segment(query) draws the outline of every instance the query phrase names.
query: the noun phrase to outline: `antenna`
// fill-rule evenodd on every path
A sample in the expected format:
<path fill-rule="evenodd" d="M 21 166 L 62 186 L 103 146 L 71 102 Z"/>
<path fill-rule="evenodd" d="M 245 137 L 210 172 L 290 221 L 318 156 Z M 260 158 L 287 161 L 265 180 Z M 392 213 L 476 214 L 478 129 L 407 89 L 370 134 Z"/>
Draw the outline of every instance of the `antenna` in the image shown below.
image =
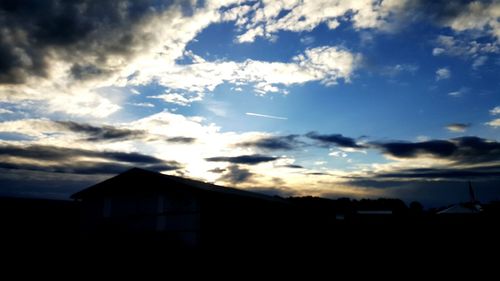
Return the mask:
<path fill-rule="evenodd" d="M 469 188 L 469 192 L 471 203 L 475 203 L 477 202 L 473 187 L 472 186 L 471 181 L 468 182 Z"/>

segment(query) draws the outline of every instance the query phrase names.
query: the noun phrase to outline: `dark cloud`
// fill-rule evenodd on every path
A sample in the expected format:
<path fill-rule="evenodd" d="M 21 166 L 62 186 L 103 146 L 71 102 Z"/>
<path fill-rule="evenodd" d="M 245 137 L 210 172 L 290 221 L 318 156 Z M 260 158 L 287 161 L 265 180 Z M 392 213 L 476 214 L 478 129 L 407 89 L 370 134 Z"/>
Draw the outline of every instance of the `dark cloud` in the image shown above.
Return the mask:
<path fill-rule="evenodd" d="M 226 171 L 226 169 L 218 168 L 213 168 L 215 169 L 208 170 L 208 172 L 215 173 L 222 173 Z"/>
<path fill-rule="evenodd" d="M 425 0 L 415 0 L 410 2 L 411 6 L 410 7 L 414 12 L 414 17 L 417 16 L 420 18 L 425 18 L 437 24 L 442 25 L 447 23 L 451 20 L 455 19 L 465 11 L 467 11 L 466 7 L 471 3 L 476 1 L 468 0 L 456 0 L 452 1 L 444 0 L 429 1 Z M 482 0 L 484 4 L 488 3 L 492 3 L 492 1 Z"/>
<path fill-rule="evenodd" d="M 104 70 L 94 65 L 86 65 L 74 64 L 71 68 L 70 70 L 71 74 L 75 79 L 80 80 L 85 80 L 97 77 L 109 72 L 109 71 Z"/>
<path fill-rule="evenodd" d="M 58 199 L 69 199 L 70 195 L 85 188 L 107 179 L 111 175 L 103 174 L 73 174 L 57 173 L 35 170 L 11 169 L 6 169 L 0 168 L 0 196 L 17 197 L 47 198 Z"/>
<path fill-rule="evenodd" d="M 365 148 L 363 145 L 357 144 L 356 140 L 353 139 L 339 134 L 322 135 L 315 132 L 310 132 L 305 135 L 309 138 L 315 140 L 319 142 L 323 145 L 328 146 L 333 145 L 341 147 L 350 148 Z"/>
<path fill-rule="evenodd" d="M 79 149 L 74 149 L 51 146 L 43 146 L 39 145 L 25 146 L 2 145 L 0 148 L 0 168 L 9 169 L 17 169 L 63 173 L 88 174 L 114 174 L 119 173 L 136 166 L 156 171 L 173 170 L 180 169 L 181 165 L 175 161 L 167 161 L 143 154 L 136 153 L 114 152 L 107 151 L 101 152 Z"/>
<path fill-rule="evenodd" d="M 236 185 L 241 183 L 250 182 L 252 178 L 253 178 L 255 174 L 244 168 L 241 168 L 237 165 L 233 164 L 228 167 L 226 171 L 218 180 L 231 183 Z"/>
<path fill-rule="evenodd" d="M 167 139 L 167 142 L 176 143 L 187 144 L 191 144 L 195 142 L 196 140 L 196 138 L 188 137 L 172 137 Z"/>
<path fill-rule="evenodd" d="M 303 143 L 297 140 L 300 135 L 289 135 L 285 136 L 280 136 L 266 137 L 251 141 L 243 142 L 238 144 L 238 146 L 245 147 L 251 147 L 263 149 L 268 150 L 292 150 L 298 147 Z"/>
<path fill-rule="evenodd" d="M 329 173 L 319 172 L 309 172 L 304 174 L 308 175 L 330 175 Z"/>
<path fill-rule="evenodd" d="M 274 157 L 256 154 L 257 155 L 247 155 L 232 157 L 215 157 L 207 158 L 204 160 L 211 162 L 227 162 L 237 164 L 241 164 L 254 165 L 266 162 L 274 161 L 280 158 L 278 157 Z"/>
<path fill-rule="evenodd" d="M 152 0 L 129 1 L 125 0 L 84 0 L 70 1 L 48 0 L 2 0 L 0 4 L 0 68 L 0 84 L 22 83 L 30 76 L 47 77 L 53 55 L 57 53 L 60 59 L 73 63 L 71 74 L 75 79 L 82 80 L 89 79 L 112 72 L 114 68 L 108 62 L 111 56 L 126 58 L 139 50 L 138 46 L 144 44 L 151 35 L 144 32 L 137 32 L 136 27 L 147 19 L 159 11 L 166 8 L 172 1 L 163 2 Z"/>
<path fill-rule="evenodd" d="M 86 139 L 88 141 L 107 141 L 114 140 L 133 139 L 142 138 L 147 134 L 143 131 L 139 130 L 133 130 L 127 129 L 117 128 L 113 126 L 102 126 L 100 127 L 87 124 L 80 123 L 69 121 L 54 121 L 58 124 L 62 126 L 66 129 L 73 132 L 78 133 L 84 134 L 88 136 Z"/>
<path fill-rule="evenodd" d="M 500 164 L 495 166 L 478 166 L 470 168 L 430 168 L 408 169 L 401 170 L 397 171 L 378 174 L 374 177 L 379 178 L 414 178 L 437 179 L 471 179 L 475 178 L 478 179 L 495 178 L 500 179 Z"/>
<path fill-rule="evenodd" d="M 384 154 L 400 158 L 417 158 L 422 156 L 429 155 L 438 158 L 448 159 L 454 161 L 458 164 L 468 164 L 490 162 L 500 160 L 500 144 L 499 142 L 471 136 L 467 136 L 448 140 L 433 140 L 422 142 L 399 142 L 377 143 L 373 143 L 372 146 L 381 150 Z"/>
<path fill-rule="evenodd" d="M 414 143 L 406 142 L 392 142 L 376 144 L 374 146 L 382 150 L 384 154 L 389 155 L 396 157 L 403 158 L 414 158 L 418 157 L 422 155 L 429 154 L 440 157 L 449 157 L 457 150 L 457 146 L 453 143 L 449 141 L 443 140 L 430 140 L 432 141 L 418 142 Z"/>
<path fill-rule="evenodd" d="M 304 167 L 300 165 L 288 164 L 290 165 L 285 165 L 282 167 L 297 169 L 303 169 Z"/>

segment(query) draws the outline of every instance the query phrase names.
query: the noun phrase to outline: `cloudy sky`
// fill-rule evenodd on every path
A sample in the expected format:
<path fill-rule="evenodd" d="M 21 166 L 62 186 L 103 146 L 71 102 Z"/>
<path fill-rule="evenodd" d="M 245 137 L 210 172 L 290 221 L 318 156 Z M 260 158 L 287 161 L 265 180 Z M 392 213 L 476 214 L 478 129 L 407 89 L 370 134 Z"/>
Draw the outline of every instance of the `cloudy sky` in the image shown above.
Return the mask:
<path fill-rule="evenodd" d="M 294 195 L 365 198 L 396 197 L 409 201 L 418 200 L 430 207 L 468 200 L 466 181 L 472 180 L 481 201 L 500 200 L 500 1 L 346 0 L 284 0 L 242 1 L 82 0 L 72 1 L 6 0 L 0 2 L 0 195 L 57 198 L 67 198 L 71 193 L 135 166 L 219 184 L 285 196 Z"/>

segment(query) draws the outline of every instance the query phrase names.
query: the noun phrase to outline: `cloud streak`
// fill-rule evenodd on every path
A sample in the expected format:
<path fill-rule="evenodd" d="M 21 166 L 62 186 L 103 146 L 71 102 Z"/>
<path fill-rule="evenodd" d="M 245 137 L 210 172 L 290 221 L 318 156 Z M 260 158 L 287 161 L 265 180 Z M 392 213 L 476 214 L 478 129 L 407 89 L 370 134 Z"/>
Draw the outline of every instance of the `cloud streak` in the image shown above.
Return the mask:
<path fill-rule="evenodd" d="M 257 165 L 257 164 L 274 161 L 280 158 L 278 157 L 274 157 L 257 154 L 253 155 L 246 155 L 230 157 L 213 157 L 207 158 L 204 160 L 211 162 L 227 162 L 235 164 Z"/>
<path fill-rule="evenodd" d="M 182 167 L 177 161 L 167 161 L 151 156 L 138 153 L 130 153 L 111 151 L 95 151 L 52 146 L 40 145 L 17 146 L 15 145 L 0 145 L 0 167 L 6 169 L 16 169 L 40 171 L 56 173 L 97 174 L 114 174 L 119 173 L 136 166 L 157 171 L 166 171 L 179 169 Z"/>
<path fill-rule="evenodd" d="M 288 118 L 284 117 L 275 116 L 271 115 L 261 114 L 249 112 L 248 112 L 244 115 L 259 117 L 273 119 L 284 120 L 288 120 Z"/>
<path fill-rule="evenodd" d="M 262 149 L 267 150 L 292 150 L 297 148 L 303 144 L 302 142 L 298 140 L 299 135 L 288 135 L 286 136 L 272 136 L 264 137 L 253 140 L 242 142 L 237 144 L 237 146 L 242 147 L 250 147 Z"/>
<path fill-rule="evenodd" d="M 353 138 L 346 137 L 340 134 L 335 134 L 325 135 L 319 134 L 315 132 L 310 132 L 305 135 L 309 138 L 317 141 L 321 144 L 327 146 L 333 145 L 345 148 L 361 149 L 366 147 L 362 145 L 357 143 Z"/>

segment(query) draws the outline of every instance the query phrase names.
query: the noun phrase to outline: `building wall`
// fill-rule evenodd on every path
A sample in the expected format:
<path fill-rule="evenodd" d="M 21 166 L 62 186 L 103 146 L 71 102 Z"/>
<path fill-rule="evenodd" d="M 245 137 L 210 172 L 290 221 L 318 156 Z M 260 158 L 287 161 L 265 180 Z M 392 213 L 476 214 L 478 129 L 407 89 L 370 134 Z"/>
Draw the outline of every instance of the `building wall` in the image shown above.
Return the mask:
<path fill-rule="evenodd" d="M 162 235 L 174 240 L 179 240 L 188 246 L 195 246 L 198 242 L 200 223 L 200 213 L 198 199 L 194 196 L 186 193 L 172 192 L 159 194 L 122 195 L 108 196 L 100 198 L 87 199 L 82 202 L 82 226 L 85 233 L 92 235 L 98 235 L 109 232 L 112 233 L 119 232 L 129 234 L 143 234 L 148 233 L 153 234 L 157 237 Z"/>

